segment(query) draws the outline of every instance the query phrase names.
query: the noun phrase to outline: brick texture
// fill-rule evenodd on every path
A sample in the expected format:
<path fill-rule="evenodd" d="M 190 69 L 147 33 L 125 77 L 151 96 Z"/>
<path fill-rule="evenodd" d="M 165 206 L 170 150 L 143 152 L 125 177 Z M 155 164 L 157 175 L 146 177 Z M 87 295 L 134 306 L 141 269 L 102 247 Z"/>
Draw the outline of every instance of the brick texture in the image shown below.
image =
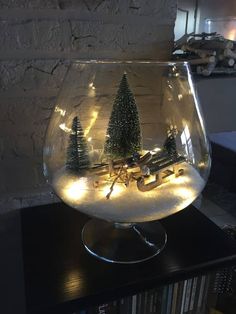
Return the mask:
<path fill-rule="evenodd" d="M 169 58 L 173 42 L 173 32 L 176 13 L 176 0 L 134 0 L 126 1 L 120 0 L 102 1 L 84 0 L 80 1 L 72 0 L 65 1 L 55 0 L 0 0 L 0 118 L 0 212 L 24 206 L 32 206 L 58 200 L 51 192 L 51 188 L 45 184 L 42 167 L 42 151 L 46 127 L 59 90 L 71 59 L 79 58 L 88 59 L 104 58 L 109 59 L 158 59 L 165 60 Z"/>

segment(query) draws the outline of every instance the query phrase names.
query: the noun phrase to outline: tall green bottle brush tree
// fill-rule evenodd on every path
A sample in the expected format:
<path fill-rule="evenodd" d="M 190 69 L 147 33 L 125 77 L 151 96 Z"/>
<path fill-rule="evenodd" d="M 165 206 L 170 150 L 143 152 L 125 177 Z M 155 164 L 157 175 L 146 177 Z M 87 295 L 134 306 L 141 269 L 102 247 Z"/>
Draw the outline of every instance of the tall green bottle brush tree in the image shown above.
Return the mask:
<path fill-rule="evenodd" d="M 121 158 L 125 158 L 131 156 L 141 150 L 141 137 L 140 122 L 137 107 L 134 96 L 130 89 L 128 82 L 126 73 L 124 73 L 119 85 L 118 91 L 114 102 L 108 126 L 104 150 L 105 154 L 111 159 Z"/>
<path fill-rule="evenodd" d="M 107 130 L 104 151 L 111 163 L 109 163 L 109 173 L 114 179 L 110 187 L 110 191 L 105 198 L 109 199 L 113 191 L 115 183 L 119 180 L 128 186 L 131 178 L 123 164 L 121 163 L 120 167 L 115 171 L 112 164 L 115 159 L 125 159 L 137 155 L 141 148 L 141 137 L 140 122 L 137 107 L 134 96 L 130 89 L 128 82 L 126 73 L 124 73 L 120 82 L 118 90 L 114 101 L 112 110 Z"/>
<path fill-rule="evenodd" d="M 86 169 L 90 166 L 87 144 L 85 139 L 83 130 L 80 122 L 78 116 L 75 116 L 72 123 L 71 132 L 69 137 L 69 141 L 67 149 L 66 168 L 68 170 L 75 171 L 79 173 L 80 172 Z"/>

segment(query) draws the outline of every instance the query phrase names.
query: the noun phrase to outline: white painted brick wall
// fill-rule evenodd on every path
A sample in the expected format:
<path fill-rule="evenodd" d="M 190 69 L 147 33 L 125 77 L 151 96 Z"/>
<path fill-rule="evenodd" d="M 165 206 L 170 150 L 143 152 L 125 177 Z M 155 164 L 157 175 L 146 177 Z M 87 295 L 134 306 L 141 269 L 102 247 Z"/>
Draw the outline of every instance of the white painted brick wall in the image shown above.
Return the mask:
<path fill-rule="evenodd" d="M 176 0 L 96 0 L 63 0 L 0 0 L 0 138 L 0 212 L 25 206 L 30 206 L 55 201 L 56 197 L 51 193 L 51 189 L 45 183 L 42 172 L 42 148 L 46 128 L 55 99 L 69 64 L 69 60 L 75 58 L 84 59 L 95 58 L 118 59 L 168 59 L 173 45 L 173 32 L 176 13 Z"/>

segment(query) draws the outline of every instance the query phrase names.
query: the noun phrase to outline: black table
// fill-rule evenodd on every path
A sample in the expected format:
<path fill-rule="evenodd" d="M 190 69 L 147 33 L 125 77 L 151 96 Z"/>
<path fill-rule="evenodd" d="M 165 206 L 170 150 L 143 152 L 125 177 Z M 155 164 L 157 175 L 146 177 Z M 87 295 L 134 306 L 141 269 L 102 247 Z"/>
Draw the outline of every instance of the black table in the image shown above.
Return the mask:
<path fill-rule="evenodd" d="M 162 220 L 168 235 L 168 242 L 165 249 L 156 257 L 146 262 L 130 265 L 111 264 L 98 260 L 87 253 L 81 242 L 81 228 L 89 218 L 63 204 L 59 203 L 49 205 L 23 209 L 2 216 L 0 222 L 0 247 L 1 253 L 0 276 L 1 280 L 0 287 L 0 312 L 5 314 L 20 313 L 34 314 L 55 313 L 71 313 L 87 306 L 131 294 L 165 283 L 181 280 L 212 269 L 236 263 L 236 245 L 234 241 L 211 221 L 192 206 L 176 214 Z"/>

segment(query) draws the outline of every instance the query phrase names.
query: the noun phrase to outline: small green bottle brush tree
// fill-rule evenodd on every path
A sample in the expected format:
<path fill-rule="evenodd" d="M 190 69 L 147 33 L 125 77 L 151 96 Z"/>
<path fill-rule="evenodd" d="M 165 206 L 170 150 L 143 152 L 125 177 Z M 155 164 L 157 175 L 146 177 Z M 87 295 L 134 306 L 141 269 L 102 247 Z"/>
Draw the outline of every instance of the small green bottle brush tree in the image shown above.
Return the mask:
<path fill-rule="evenodd" d="M 167 137 L 163 146 L 163 149 L 169 156 L 171 158 L 174 160 L 176 160 L 178 156 L 176 144 L 176 136 L 178 132 L 176 126 L 172 126 L 172 125 L 168 128 L 167 133 Z"/>
<path fill-rule="evenodd" d="M 87 145 L 83 130 L 80 122 L 78 118 L 78 116 L 75 116 L 72 123 L 71 132 L 69 138 L 69 142 L 67 150 L 66 169 L 69 170 L 80 173 L 81 172 L 85 169 L 87 169 L 90 165 L 90 164 Z"/>

